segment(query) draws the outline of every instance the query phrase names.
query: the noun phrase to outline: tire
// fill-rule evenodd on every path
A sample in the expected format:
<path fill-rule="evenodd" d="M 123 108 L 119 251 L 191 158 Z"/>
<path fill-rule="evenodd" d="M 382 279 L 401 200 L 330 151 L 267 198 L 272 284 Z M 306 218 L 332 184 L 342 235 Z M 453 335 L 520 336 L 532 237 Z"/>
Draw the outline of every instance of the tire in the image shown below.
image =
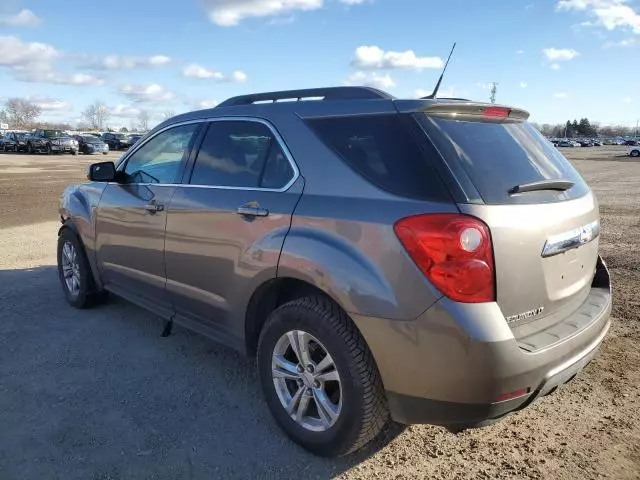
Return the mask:
<path fill-rule="evenodd" d="M 259 339 L 257 364 L 259 376 L 267 404 L 276 421 L 289 437 L 306 449 L 317 455 L 328 457 L 342 456 L 359 450 L 381 434 L 391 421 L 381 379 L 372 355 L 355 325 L 341 309 L 330 300 L 321 296 L 311 296 L 294 300 L 279 307 L 271 313 L 264 326 Z M 282 352 L 283 342 L 289 346 L 287 333 L 295 330 L 309 335 L 309 351 L 315 355 L 324 350 L 331 356 L 333 367 L 321 370 L 328 373 L 333 368 L 337 371 L 339 382 L 329 380 L 320 387 L 309 388 L 309 373 L 299 374 L 294 365 L 296 358 L 291 347 L 286 347 L 288 365 L 296 375 L 305 376 L 305 380 L 274 380 L 272 363 L 274 352 Z M 318 422 L 325 428 L 318 432 L 296 421 L 285 409 L 279 395 L 295 397 L 299 389 L 306 391 L 299 398 L 308 398 L 309 406 L 305 407 L 307 422 Z M 333 410 L 333 415 L 337 415 L 333 423 L 323 422 L 315 400 L 317 392 L 332 401 L 331 405 L 338 401 L 338 408 Z M 324 355 L 311 359 L 312 366 L 319 367 Z M 275 386 L 280 381 L 284 388 Z"/>
<path fill-rule="evenodd" d="M 34 154 L 33 146 L 32 144 L 28 144 L 27 147 L 27 153 L 30 154 Z"/>
<path fill-rule="evenodd" d="M 630 156 L 633 157 L 640 157 L 640 150 L 633 150 L 630 152 Z"/>
<path fill-rule="evenodd" d="M 46 149 L 46 154 L 48 155 L 52 155 L 53 153 L 52 149 L 51 144 L 47 144 Z"/>
<path fill-rule="evenodd" d="M 64 228 L 58 238 L 57 255 L 58 271 L 60 283 L 66 298 L 69 304 L 77 308 L 81 309 L 90 307 L 99 303 L 106 298 L 106 291 L 100 291 L 96 286 L 85 251 L 80 241 L 71 229 Z M 71 262 L 76 264 L 72 269 L 77 281 L 77 288 L 71 288 L 67 282 L 69 270 L 65 264 L 63 257 L 70 258 L 66 255 L 70 252 L 64 248 L 69 245 L 75 254 Z"/>

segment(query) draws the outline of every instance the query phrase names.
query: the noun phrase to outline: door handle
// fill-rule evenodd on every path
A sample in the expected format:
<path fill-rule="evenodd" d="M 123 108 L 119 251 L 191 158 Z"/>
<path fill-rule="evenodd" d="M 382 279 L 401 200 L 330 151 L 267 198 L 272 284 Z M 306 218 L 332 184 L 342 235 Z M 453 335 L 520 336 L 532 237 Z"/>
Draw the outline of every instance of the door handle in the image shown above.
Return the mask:
<path fill-rule="evenodd" d="M 269 215 L 268 209 L 257 206 L 251 205 L 243 205 L 237 209 L 237 214 L 248 217 L 265 217 Z"/>
<path fill-rule="evenodd" d="M 152 203 L 145 205 L 143 208 L 150 213 L 154 214 L 158 212 L 160 212 L 164 210 L 164 205 L 153 203 Z"/>

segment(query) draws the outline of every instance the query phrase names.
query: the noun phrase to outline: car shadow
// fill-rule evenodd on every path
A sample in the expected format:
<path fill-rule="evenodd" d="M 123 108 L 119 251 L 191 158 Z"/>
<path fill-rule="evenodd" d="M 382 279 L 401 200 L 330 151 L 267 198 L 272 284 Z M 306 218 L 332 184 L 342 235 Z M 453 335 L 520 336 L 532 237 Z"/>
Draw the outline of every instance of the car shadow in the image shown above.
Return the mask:
<path fill-rule="evenodd" d="M 332 478 L 350 469 L 384 447 L 404 430 L 396 426 L 365 450 L 342 459 L 324 459 L 311 455 L 288 439 L 276 425 L 263 401 L 253 361 L 225 347 L 177 327 L 168 338 L 161 337 L 162 325 L 154 316 L 123 300 L 112 297 L 106 304 L 87 310 L 75 310 L 64 301 L 54 266 L 18 270 L 0 270 L 0 308 L 4 315 L 0 327 L 0 424 L 4 433 L 0 436 L 0 478 L 82 478 L 91 479 L 148 478 L 161 479 L 214 478 Z"/>

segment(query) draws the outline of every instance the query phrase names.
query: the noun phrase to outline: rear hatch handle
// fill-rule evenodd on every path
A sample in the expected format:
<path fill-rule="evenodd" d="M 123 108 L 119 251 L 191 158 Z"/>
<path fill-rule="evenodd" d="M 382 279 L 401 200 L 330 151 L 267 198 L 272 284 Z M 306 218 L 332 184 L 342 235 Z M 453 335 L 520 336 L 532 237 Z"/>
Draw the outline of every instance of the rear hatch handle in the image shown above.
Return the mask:
<path fill-rule="evenodd" d="M 538 191 L 550 190 L 565 191 L 574 186 L 574 182 L 560 179 L 561 180 L 543 180 L 514 186 L 508 190 L 508 193 L 512 195 L 514 194 Z"/>

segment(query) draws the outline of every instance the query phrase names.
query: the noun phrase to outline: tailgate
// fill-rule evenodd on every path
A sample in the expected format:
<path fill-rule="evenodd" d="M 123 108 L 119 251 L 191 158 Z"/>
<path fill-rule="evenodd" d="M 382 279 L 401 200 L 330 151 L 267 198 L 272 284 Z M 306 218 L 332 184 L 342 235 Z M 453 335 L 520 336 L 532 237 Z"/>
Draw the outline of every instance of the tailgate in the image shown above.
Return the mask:
<path fill-rule="evenodd" d="M 588 296 L 595 271 L 598 255 L 598 207 L 594 196 L 590 193 L 582 198 L 555 204 L 527 205 L 459 205 L 461 211 L 482 219 L 491 230 L 496 272 L 496 299 L 509 325 L 513 328 L 533 321 L 537 322 L 536 331 L 562 320 L 577 310 Z"/>

